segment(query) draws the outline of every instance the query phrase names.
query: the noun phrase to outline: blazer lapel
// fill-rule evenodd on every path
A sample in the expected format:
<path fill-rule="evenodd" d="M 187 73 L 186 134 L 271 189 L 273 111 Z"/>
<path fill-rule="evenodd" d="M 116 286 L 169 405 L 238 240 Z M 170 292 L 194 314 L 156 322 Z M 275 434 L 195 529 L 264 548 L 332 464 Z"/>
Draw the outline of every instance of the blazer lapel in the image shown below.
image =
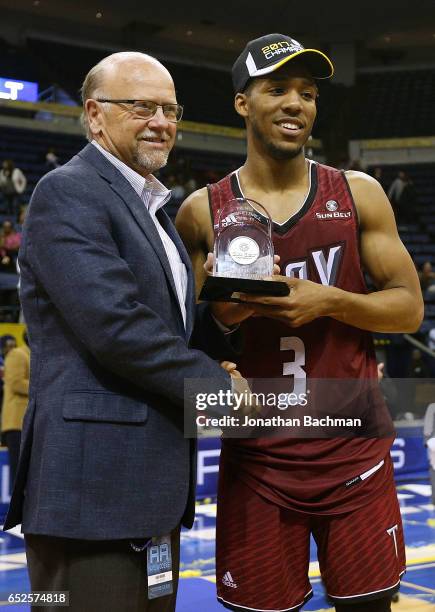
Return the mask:
<path fill-rule="evenodd" d="M 195 287 L 193 271 L 190 258 L 178 233 L 174 225 L 165 211 L 161 208 L 157 213 L 157 217 L 162 226 L 174 243 L 180 255 L 180 257 L 186 267 L 187 273 L 186 309 L 186 336 L 189 338 L 193 328 L 193 322 L 195 311 Z"/>
<path fill-rule="evenodd" d="M 147 237 L 159 260 L 165 273 L 167 280 L 177 304 L 179 306 L 178 298 L 169 262 L 161 240 L 150 214 L 146 208 L 144 203 L 127 180 L 111 162 L 93 145 L 89 143 L 78 155 L 94 166 L 102 177 L 110 183 L 111 187 L 124 202 L 140 227 Z"/>

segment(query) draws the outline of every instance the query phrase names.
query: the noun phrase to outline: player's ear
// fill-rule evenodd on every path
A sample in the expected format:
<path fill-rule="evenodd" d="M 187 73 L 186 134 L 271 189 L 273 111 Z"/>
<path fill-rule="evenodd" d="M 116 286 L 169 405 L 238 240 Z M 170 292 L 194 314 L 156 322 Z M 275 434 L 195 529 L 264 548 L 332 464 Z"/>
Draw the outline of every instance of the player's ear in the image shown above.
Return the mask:
<path fill-rule="evenodd" d="M 248 96 L 244 93 L 237 93 L 235 97 L 234 104 L 235 109 L 238 114 L 243 117 L 247 117 L 248 115 Z"/>

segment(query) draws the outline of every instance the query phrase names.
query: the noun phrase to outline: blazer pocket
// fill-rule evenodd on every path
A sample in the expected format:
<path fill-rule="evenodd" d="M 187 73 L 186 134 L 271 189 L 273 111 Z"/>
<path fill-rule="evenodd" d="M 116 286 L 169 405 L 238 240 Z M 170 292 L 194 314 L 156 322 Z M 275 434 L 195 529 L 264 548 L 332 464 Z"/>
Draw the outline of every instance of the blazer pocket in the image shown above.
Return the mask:
<path fill-rule="evenodd" d="M 136 424 L 146 422 L 148 415 L 148 409 L 147 405 L 133 398 L 116 394 L 103 392 L 83 391 L 72 391 L 65 394 L 63 402 L 62 412 L 64 420 L 71 420 Z"/>

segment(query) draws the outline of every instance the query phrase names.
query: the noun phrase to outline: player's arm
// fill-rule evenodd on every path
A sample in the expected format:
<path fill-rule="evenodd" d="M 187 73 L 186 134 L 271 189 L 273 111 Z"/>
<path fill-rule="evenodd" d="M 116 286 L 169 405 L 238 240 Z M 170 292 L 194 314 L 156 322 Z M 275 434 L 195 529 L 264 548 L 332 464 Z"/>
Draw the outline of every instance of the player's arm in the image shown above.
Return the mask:
<path fill-rule="evenodd" d="M 207 189 L 203 188 L 191 194 L 184 202 L 177 213 L 175 224 L 190 257 L 194 271 L 197 298 L 208 274 L 204 266 L 207 259 L 207 254 L 213 250 L 214 234 L 209 207 Z M 225 326 L 233 326 L 252 315 L 252 309 L 240 304 L 213 302 L 210 307 L 214 317 Z"/>
<path fill-rule="evenodd" d="M 309 281 L 292 278 L 275 277 L 286 282 L 291 288 L 291 294 L 285 298 L 260 298 L 252 296 L 239 296 L 254 306 L 256 314 L 277 319 L 293 327 L 297 327 L 323 316 L 328 316 L 358 328 L 381 332 L 415 332 L 419 327 L 423 317 L 423 302 L 417 274 L 412 260 L 399 237 L 390 203 L 378 182 L 363 173 L 349 172 L 347 176 L 359 215 L 361 231 L 361 255 L 363 267 L 370 275 L 378 290 L 370 294 L 359 294 L 345 291 L 335 287 L 328 287 Z"/>
<path fill-rule="evenodd" d="M 366 174 L 358 172 L 348 172 L 347 176 L 360 219 L 361 239 L 361 256 L 363 268 L 368 272 L 378 291 L 365 295 L 343 292 L 338 297 L 336 312 L 331 315 L 337 319 L 355 326 L 373 331 L 396 332 L 415 332 L 420 326 L 424 313 L 424 307 L 420 285 L 414 263 L 399 237 L 392 208 L 382 188 L 376 180 Z"/>

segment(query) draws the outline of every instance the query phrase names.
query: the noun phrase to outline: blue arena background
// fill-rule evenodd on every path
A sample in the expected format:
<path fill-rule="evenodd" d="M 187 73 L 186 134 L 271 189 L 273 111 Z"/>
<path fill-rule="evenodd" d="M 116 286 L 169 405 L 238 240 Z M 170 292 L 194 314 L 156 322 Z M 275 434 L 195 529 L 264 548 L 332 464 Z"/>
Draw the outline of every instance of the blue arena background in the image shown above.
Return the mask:
<path fill-rule="evenodd" d="M 394 467 L 396 480 L 423 479 L 428 479 L 428 463 L 427 452 L 423 438 L 423 429 L 421 425 L 414 426 L 400 426 L 396 428 L 397 434 L 391 451 Z M 202 499 L 215 496 L 217 491 L 217 479 L 220 450 L 220 439 L 212 437 L 199 439 L 198 466 L 198 477 L 197 498 Z"/>
<path fill-rule="evenodd" d="M 429 467 L 426 448 L 424 444 L 422 424 L 411 426 L 396 426 L 397 434 L 391 452 L 394 466 L 396 481 L 415 479 L 427 479 Z M 217 492 L 217 481 L 220 450 L 220 438 L 216 437 L 199 438 L 197 499 L 214 498 Z M 8 454 L 6 449 L 0 449 L 0 519 L 4 520 L 10 498 L 9 489 L 9 475 Z"/>

